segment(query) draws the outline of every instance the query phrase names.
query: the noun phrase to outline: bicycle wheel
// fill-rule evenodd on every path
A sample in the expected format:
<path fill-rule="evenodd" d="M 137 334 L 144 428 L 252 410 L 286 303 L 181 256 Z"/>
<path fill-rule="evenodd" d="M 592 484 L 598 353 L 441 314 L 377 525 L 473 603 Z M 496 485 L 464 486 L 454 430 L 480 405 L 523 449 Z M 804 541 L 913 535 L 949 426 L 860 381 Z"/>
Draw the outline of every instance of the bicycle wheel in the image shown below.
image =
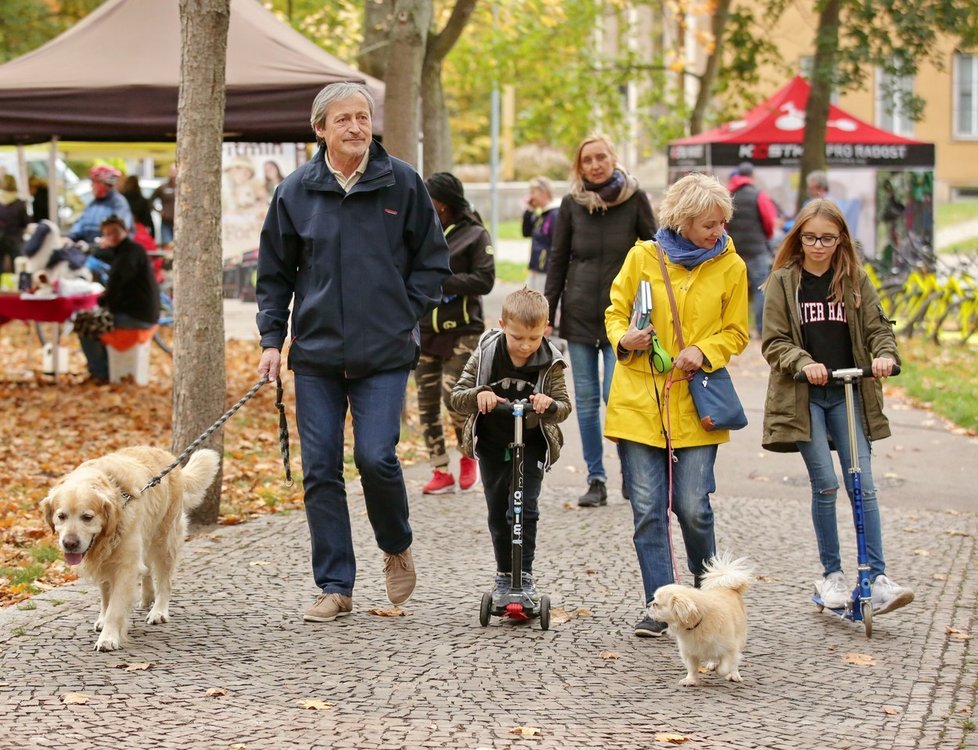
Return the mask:
<path fill-rule="evenodd" d="M 171 324 L 160 324 L 153 336 L 153 341 L 161 350 L 167 354 L 172 355 L 173 349 L 173 329 Z"/>

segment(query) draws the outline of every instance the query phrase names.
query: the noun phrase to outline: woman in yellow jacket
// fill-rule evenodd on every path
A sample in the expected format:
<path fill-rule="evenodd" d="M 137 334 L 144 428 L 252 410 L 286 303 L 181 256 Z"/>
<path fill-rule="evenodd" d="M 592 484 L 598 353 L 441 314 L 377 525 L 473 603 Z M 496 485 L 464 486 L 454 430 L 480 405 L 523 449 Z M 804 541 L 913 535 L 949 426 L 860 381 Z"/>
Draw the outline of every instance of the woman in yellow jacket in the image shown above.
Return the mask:
<path fill-rule="evenodd" d="M 629 467 L 629 493 L 634 515 L 634 540 L 643 581 L 645 602 L 650 603 L 657 588 L 674 581 L 668 534 L 669 472 L 667 432 L 676 456 L 672 472 L 673 510 L 679 521 L 685 543 L 688 567 L 697 581 L 716 550 L 710 494 L 715 491 L 714 466 L 718 444 L 729 441 L 728 431 L 706 431 L 701 425 L 684 377 L 702 367 L 709 372 L 725 366 L 731 357 L 743 351 L 748 341 L 748 303 L 746 267 L 724 229 L 733 212 L 729 191 L 714 178 L 692 173 L 671 186 L 662 200 L 658 213 L 661 227 L 653 241 L 641 241 L 631 249 L 611 288 L 611 304 L 605 312 L 606 333 L 618 356 L 608 405 L 605 436 L 617 442 Z M 652 294 L 651 324 L 639 330 L 635 325 L 633 302 L 641 280 L 650 282 Z M 674 361 L 672 372 L 658 373 L 648 357 L 653 330 Z M 673 316 L 658 256 L 661 251 L 676 300 L 685 347 L 680 351 L 672 320 Z M 661 636 L 667 626 L 647 615 L 634 627 L 637 636 Z M 674 380 L 667 393 L 666 385 L 671 376 Z"/>

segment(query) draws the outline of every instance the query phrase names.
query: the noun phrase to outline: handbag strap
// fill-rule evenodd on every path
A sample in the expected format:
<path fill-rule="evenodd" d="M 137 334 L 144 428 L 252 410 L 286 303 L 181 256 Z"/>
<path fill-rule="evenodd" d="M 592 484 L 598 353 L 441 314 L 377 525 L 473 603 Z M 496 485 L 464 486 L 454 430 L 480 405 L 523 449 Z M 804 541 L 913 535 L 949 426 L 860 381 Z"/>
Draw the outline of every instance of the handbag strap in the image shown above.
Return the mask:
<path fill-rule="evenodd" d="M 672 319 L 680 352 L 685 348 L 685 347 L 678 310 L 671 281 L 664 260 L 664 251 L 657 244 L 657 256 L 672 311 Z"/>

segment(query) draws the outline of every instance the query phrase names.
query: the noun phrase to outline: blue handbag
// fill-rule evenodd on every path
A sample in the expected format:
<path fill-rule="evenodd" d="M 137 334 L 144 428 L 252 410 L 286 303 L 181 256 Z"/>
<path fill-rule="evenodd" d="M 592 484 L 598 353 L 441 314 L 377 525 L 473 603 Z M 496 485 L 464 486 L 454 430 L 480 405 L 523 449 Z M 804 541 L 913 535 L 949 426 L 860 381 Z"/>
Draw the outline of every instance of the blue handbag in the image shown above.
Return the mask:
<path fill-rule="evenodd" d="M 743 429 L 748 421 L 727 368 L 723 367 L 711 372 L 707 372 L 701 368 L 694 373 L 689 383 L 689 389 L 702 426 L 706 431 Z"/>
<path fill-rule="evenodd" d="M 702 426 L 706 431 L 743 429 L 748 421 L 728 371 L 724 366 L 712 372 L 707 372 L 701 368 L 695 372 L 689 381 L 689 390 Z M 658 254 L 660 267 L 673 315 L 673 323 L 680 351 L 684 348 L 684 344 L 677 306 L 661 249 Z"/>

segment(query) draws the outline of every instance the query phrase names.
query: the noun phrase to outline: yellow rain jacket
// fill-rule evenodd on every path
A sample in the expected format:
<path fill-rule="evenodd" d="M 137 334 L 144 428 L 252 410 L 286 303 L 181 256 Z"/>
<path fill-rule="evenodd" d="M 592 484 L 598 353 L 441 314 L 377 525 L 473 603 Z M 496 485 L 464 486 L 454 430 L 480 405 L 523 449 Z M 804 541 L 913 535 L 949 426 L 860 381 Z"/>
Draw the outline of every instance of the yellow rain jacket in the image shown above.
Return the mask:
<path fill-rule="evenodd" d="M 673 447 L 680 448 L 723 443 L 730 439 L 727 430 L 705 431 L 701 425 L 685 380 L 676 379 L 669 392 L 669 420 L 664 413 L 668 375 L 653 370 L 647 353 L 618 351 L 618 343 L 629 327 L 634 299 L 641 279 L 651 283 L 653 306 L 651 320 L 660 342 L 674 360 L 679 352 L 670 305 L 657 256 L 659 249 L 654 241 L 640 241 L 630 251 L 611 287 L 611 303 L 605 314 L 606 335 L 619 354 L 612 382 L 604 435 L 613 440 L 624 439 L 661 448 L 666 448 L 666 428 L 670 429 Z M 735 250 L 730 239 L 721 254 L 689 270 L 664 258 L 674 291 L 685 345 L 699 347 L 705 358 L 703 369 L 710 372 L 727 365 L 731 357 L 742 352 L 748 343 L 748 302 L 746 266 Z"/>

